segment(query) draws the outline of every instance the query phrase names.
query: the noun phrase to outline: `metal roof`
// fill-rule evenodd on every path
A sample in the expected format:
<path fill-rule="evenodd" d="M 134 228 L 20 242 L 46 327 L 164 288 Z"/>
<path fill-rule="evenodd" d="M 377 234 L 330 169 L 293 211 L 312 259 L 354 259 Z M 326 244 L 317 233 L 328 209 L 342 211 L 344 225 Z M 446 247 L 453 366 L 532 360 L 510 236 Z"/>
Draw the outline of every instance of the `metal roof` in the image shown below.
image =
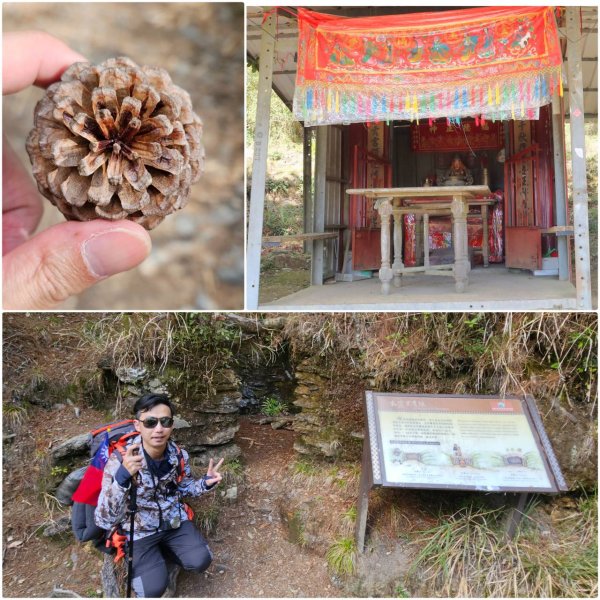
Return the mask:
<path fill-rule="evenodd" d="M 291 110 L 295 85 L 297 58 L 297 23 L 295 18 L 284 12 L 279 12 L 277 22 L 273 78 L 273 88 Z M 585 115 L 597 117 L 598 111 L 598 7 L 582 7 L 582 29 L 583 37 L 582 52 L 583 62 L 582 67 Z M 448 10 L 461 7 L 333 7 L 318 6 L 313 9 L 319 12 L 353 17 L 440 10 Z M 263 16 L 270 9 L 253 6 L 247 6 L 247 52 L 251 59 L 258 60 L 261 40 Z M 568 117 L 568 95 L 565 93 L 565 110 Z M 561 35 L 565 36 L 564 28 L 559 28 Z"/>

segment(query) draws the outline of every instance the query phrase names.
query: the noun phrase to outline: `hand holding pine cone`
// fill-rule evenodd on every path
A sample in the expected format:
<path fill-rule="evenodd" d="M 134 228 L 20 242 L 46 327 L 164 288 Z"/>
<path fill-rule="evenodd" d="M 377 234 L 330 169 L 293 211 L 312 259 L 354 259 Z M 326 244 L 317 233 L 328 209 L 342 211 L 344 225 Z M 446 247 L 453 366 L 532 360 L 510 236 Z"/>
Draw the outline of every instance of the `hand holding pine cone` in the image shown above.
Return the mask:
<path fill-rule="evenodd" d="M 193 111 L 189 94 L 174 84 L 164 69 L 146 66 L 140 67 L 128 58 L 122 57 L 108 60 L 97 66 L 86 63 L 76 63 L 64 72 L 60 81 L 50 86 L 35 110 L 34 125 L 26 144 L 39 190 L 70 220 L 86 221 L 98 218 L 114 220 L 129 219 L 148 229 L 154 228 L 169 214 L 186 205 L 191 185 L 201 178 L 204 164 L 204 149 L 201 142 L 202 122 Z"/>

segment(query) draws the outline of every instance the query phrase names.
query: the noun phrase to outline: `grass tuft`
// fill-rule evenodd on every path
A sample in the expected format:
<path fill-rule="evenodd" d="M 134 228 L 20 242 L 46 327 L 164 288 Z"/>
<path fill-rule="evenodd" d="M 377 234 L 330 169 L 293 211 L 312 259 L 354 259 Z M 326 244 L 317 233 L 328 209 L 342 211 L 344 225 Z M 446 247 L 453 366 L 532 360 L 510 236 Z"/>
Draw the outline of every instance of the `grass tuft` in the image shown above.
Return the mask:
<path fill-rule="evenodd" d="M 334 542 L 327 551 L 326 556 L 327 562 L 330 569 L 339 575 L 349 575 L 354 572 L 356 559 L 356 547 L 354 539 L 349 537 L 345 537 Z"/>
<path fill-rule="evenodd" d="M 555 538 L 548 537 L 541 541 L 533 519 L 528 516 L 528 523 L 514 540 L 506 540 L 501 521 L 502 509 L 491 510 L 473 505 L 462 508 L 453 514 L 441 518 L 437 525 L 419 534 L 415 542 L 420 549 L 409 570 L 409 577 L 418 574 L 419 580 L 438 596 L 457 597 L 597 597 L 597 500 L 584 499 L 588 516 L 573 523 L 565 524 L 557 530 Z"/>
<path fill-rule="evenodd" d="M 276 397 L 267 397 L 262 401 L 261 406 L 261 411 L 264 415 L 269 416 L 277 416 L 282 414 L 285 410 L 285 405 L 279 401 Z"/>

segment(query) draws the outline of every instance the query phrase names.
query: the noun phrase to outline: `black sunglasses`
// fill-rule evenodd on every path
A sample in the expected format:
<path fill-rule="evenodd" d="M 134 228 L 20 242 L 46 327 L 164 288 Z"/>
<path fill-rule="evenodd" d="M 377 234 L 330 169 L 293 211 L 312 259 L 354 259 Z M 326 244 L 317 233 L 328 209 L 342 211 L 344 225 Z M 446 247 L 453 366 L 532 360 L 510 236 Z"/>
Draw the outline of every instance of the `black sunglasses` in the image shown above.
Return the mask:
<path fill-rule="evenodd" d="M 159 418 L 153 417 L 149 417 L 144 420 L 139 420 L 145 427 L 151 429 L 157 427 L 159 420 L 162 427 L 167 428 L 171 428 L 175 420 L 171 417 L 163 417 Z"/>

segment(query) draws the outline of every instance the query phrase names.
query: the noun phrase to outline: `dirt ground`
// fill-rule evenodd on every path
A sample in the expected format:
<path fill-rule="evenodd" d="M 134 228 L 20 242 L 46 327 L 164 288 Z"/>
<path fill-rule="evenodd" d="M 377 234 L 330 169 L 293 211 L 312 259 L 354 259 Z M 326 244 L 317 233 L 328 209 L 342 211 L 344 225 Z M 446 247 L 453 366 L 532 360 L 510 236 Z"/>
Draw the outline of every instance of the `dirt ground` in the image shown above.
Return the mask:
<path fill-rule="evenodd" d="M 128 56 L 138 63 L 161 66 L 171 74 L 173 81 L 191 93 L 194 110 L 203 118 L 206 165 L 204 177 L 192 189 L 189 204 L 181 211 L 170 216 L 152 232 L 153 251 L 143 264 L 135 269 L 104 281 L 58 308 L 77 309 L 194 309 L 243 308 L 243 279 L 244 275 L 243 222 L 244 191 L 243 178 L 244 100 L 243 3 L 9 3 L 3 5 L 3 31 L 41 29 L 59 38 L 95 63 L 119 55 Z M 29 169 L 29 161 L 24 147 L 26 137 L 33 124 L 33 109 L 43 91 L 31 88 L 4 98 L 3 123 L 5 136 Z M 40 195 L 46 210 L 38 231 L 63 221 L 62 215 Z"/>
<path fill-rule="evenodd" d="M 302 245 L 289 245 L 283 248 L 267 248 L 262 250 L 261 264 L 259 303 L 264 304 L 289 295 L 295 292 L 310 286 L 310 255 L 303 252 Z"/>
<path fill-rule="evenodd" d="M 297 434 L 286 430 L 273 430 L 270 426 L 253 423 L 251 419 L 243 419 L 236 440 L 242 450 L 245 480 L 241 499 L 226 509 L 220 518 L 218 530 L 214 538 L 209 541 L 215 556 L 212 566 L 204 576 L 186 573 L 179 577 L 178 595 L 185 597 L 335 597 L 344 595 L 332 583 L 328 575 L 326 559 L 288 541 L 288 532 L 281 520 L 275 499 L 284 493 L 289 480 L 289 467 L 296 457 L 292 445 Z"/>
<path fill-rule="evenodd" d="M 289 541 L 287 529 L 281 519 L 277 498 L 289 491 L 292 480 L 289 468 L 295 458 L 293 444 L 296 434 L 286 430 L 274 430 L 268 425 L 259 425 L 250 417 L 244 417 L 235 441 L 241 447 L 244 476 L 237 501 L 224 506 L 216 531 L 208 540 L 214 555 L 213 563 L 205 574 L 183 573 L 179 576 L 177 596 L 182 597 L 337 597 L 345 594 L 331 582 L 324 557 Z M 48 597 L 55 588 L 61 587 L 86 597 L 98 596 L 101 591 L 100 574 L 101 556 L 87 544 L 77 544 L 70 532 L 61 537 L 51 539 L 42 536 L 43 525 L 52 519 L 56 520 L 62 515 L 61 510 L 51 496 L 31 484 L 38 479 L 44 457 L 51 446 L 96 426 L 106 420 L 106 416 L 92 409 L 82 410 L 79 419 L 73 417 L 73 406 L 51 411 L 37 409 L 17 440 L 5 449 L 5 465 L 3 471 L 3 597 Z M 338 496 L 323 496 L 323 510 L 337 512 Z M 32 464 L 30 474 L 16 465 Z"/>

